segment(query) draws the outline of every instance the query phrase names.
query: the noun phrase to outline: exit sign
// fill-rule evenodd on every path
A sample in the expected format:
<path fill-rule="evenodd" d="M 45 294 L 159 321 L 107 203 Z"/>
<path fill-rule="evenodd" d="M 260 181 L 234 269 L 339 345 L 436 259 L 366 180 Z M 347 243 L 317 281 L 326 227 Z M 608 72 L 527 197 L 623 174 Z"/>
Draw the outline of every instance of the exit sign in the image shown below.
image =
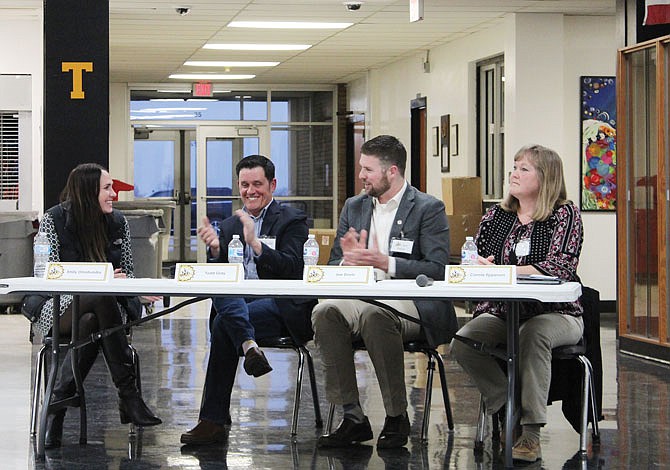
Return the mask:
<path fill-rule="evenodd" d="M 193 84 L 192 89 L 192 95 L 195 97 L 213 97 L 213 86 L 211 82 L 198 82 Z"/>

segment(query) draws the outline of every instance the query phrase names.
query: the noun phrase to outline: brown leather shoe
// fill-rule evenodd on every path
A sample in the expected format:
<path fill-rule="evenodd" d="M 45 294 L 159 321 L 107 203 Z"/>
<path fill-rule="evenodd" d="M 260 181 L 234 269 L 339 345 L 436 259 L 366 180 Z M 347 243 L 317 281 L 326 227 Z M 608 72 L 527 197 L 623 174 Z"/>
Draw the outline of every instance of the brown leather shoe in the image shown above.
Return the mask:
<path fill-rule="evenodd" d="M 247 374 L 255 377 L 259 377 L 273 370 L 262 351 L 257 347 L 253 347 L 246 351 L 243 367 Z"/>
<path fill-rule="evenodd" d="M 218 443 L 226 443 L 228 438 L 229 426 L 222 426 L 207 420 L 200 420 L 196 426 L 187 432 L 182 434 L 180 440 L 181 444 L 194 445 L 206 445 Z"/>

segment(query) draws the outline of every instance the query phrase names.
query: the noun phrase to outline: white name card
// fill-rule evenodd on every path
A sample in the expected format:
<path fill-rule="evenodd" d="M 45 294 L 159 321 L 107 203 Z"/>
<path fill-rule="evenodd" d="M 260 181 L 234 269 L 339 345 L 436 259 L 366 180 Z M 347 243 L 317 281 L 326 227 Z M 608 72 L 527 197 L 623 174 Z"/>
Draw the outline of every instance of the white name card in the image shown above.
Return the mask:
<path fill-rule="evenodd" d="M 113 278 L 114 269 L 111 263 L 96 263 L 92 262 L 88 263 L 60 262 L 50 262 L 47 266 L 45 279 L 51 281 L 93 281 L 106 282 Z"/>
<path fill-rule="evenodd" d="M 222 282 L 237 283 L 244 279 L 244 266 L 240 263 L 177 263 L 175 270 L 175 278 L 177 282 Z"/>
<path fill-rule="evenodd" d="M 446 280 L 448 284 L 469 285 L 489 285 L 510 286 L 516 284 L 516 266 L 512 265 L 451 265 L 447 267 Z"/>
<path fill-rule="evenodd" d="M 304 271 L 304 281 L 308 284 L 318 284 L 325 285 L 330 284 L 347 285 L 374 284 L 375 280 L 372 266 L 320 266 L 305 266 Z"/>

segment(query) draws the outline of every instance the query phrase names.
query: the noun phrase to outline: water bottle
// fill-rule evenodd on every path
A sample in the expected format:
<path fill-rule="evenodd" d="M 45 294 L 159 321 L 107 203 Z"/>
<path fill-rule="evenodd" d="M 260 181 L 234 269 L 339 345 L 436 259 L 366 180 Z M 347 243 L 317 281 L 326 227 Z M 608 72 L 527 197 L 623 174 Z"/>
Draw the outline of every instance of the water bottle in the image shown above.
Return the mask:
<path fill-rule="evenodd" d="M 33 249 L 34 273 L 35 277 L 43 278 L 45 273 L 46 267 L 48 262 L 51 249 L 49 241 L 46 233 L 40 230 L 35 237 Z"/>
<path fill-rule="evenodd" d="M 303 247 L 303 257 L 304 265 L 317 265 L 319 260 L 319 245 L 315 238 L 315 234 L 309 234 L 308 238 Z"/>
<path fill-rule="evenodd" d="M 467 236 L 466 240 L 461 249 L 461 265 L 478 265 L 478 254 L 477 247 L 473 240 L 473 236 Z"/>
<path fill-rule="evenodd" d="M 244 248 L 239 236 L 240 235 L 234 234 L 228 246 L 228 263 L 244 263 Z"/>

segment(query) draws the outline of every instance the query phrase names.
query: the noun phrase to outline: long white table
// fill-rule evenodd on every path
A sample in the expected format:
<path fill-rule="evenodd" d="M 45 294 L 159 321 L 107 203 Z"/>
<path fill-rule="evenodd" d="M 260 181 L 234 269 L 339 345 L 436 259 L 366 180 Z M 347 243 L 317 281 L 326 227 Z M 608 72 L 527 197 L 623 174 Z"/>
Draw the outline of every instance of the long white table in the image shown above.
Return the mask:
<path fill-rule="evenodd" d="M 443 281 L 435 281 L 431 286 L 419 287 L 414 280 L 389 280 L 378 282 L 373 285 L 331 285 L 307 284 L 302 281 L 290 280 L 246 280 L 239 283 L 205 282 L 180 282 L 168 279 L 113 279 L 107 282 L 47 280 L 25 277 L 0 279 L 0 295 L 11 294 L 47 293 L 56 296 L 71 294 L 76 296 L 86 294 L 117 295 L 163 295 L 186 297 L 210 297 L 214 296 L 296 298 L 347 298 L 387 300 L 399 299 L 466 300 L 476 301 L 493 300 L 509 302 L 511 307 L 507 323 L 507 351 L 508 385 L 506 426 L 505 461 L 507 467 L 512 467 L 512 430 L 517 418 L 516 401 L 517 396 L 519 303 L 524 301 L 557 302 L 569 302 L 577 300 L 581 293 L 581 284 L 573 282 L 555 285 L 529 284 L 520 284 L 512 286 L 467 286 L 449 285 Z M 59 350 L 58 345 L 58 320 L 52 331 L 52 359 L 45 397 L 50 400 L 56 376 Z M 37 457 L 43 459 L 48 406 L 43 406 L 38 434 Z M 79 374 L 75 370 L 75 377 L 83 400 L 83 391 Z M 85 431 L 85 419 L 81 421 Z M 55 310 L 54 319 L 59 314 Z"/>

